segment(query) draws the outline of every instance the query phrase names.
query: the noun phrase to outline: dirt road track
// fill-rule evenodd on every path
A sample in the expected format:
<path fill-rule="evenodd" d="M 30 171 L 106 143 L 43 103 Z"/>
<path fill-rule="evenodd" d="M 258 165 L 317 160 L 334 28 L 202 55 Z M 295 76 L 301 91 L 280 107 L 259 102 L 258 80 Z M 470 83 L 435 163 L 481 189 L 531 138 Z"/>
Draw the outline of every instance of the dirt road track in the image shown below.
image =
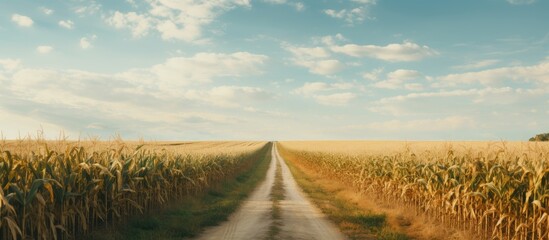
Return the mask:
<path fill-rule="evenodd" d="M 279 154 L 276 148 L 276 144 L 273 144 L 272 153 L 272 160 L 268 169 L 266 178 L 253 192 L 249 198 L 245 200 L 241 206 L 235 213 L 231 215 L 227 221 L 218 226 L 207 229 L 198 239 L 218 240 L 225 239 L 248 239 L 259 240 L 264 239 L 325 240 L 333 240 L 346 239 L 346 237 L 308 200 L 295 181 L 285 162 Z M 269 234 L 269 230 L 274 221 L 271 213 L 273 206 L 270 195 L 274 181 L 277 162 L 280 163 L 285 191 L 285 199 L 279 202 L 279 206 L 281 211 L 281 221 L 280 232 L 273 236 Z"/>

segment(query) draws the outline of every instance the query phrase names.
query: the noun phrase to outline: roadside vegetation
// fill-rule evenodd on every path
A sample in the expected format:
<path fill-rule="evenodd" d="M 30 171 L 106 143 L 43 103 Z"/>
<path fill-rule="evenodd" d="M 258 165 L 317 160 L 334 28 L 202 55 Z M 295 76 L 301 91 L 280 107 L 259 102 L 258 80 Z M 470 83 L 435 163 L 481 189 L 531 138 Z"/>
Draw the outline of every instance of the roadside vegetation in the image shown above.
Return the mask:
<path fill-rule="evenodd" d="M 128 223 L 129 238 L 139 237 L 140 233 L 130 229 L 153 230 L 191 216 L 195 217 L 191 227 L 174 233 L 168 228 L 165 236 L 190 236 L 196 233 L 200 227 L 213 224 L 212 219 L 222 219 L 237 206 L 239 202 L 254 183 L 245 181 L 250 178 L 246 174 L 252 174 L 252 170 L 267 155 L 269 148 L 268 144 L 257 142 L 214 142 L 218 149 L 196 147 L 194 151 L 180 151 L 180 145 L 142 143 L 117 141 L 109 142 L 78 142 L 62 141 L 50 142 L 39 139 L 35 140 L 3 141 L 0 145 L 0 239 L 69 239 L 91 236 L 99 230 L 119 228 Z M 143 217 L 178 204 L 179 199 L 192 206 L 188 209 L 178 209 L 165 212 L 166 216 L 173 216 L 174 220 L 170 223 L 153 217 L 144 219 Z M 238 182 L 248 183 L 242 192 Z M 114 239 L 124 238 L 113 234 Z M 203 143 L 209 147 L 213 143 Z M 213 205 L 203 205 L 209 201 Z"/>
<path fill-rule="evenodd" d="M 407 236 L 394 230 L 388 225 L 386 215 L 374 212 L 369 209 L 362 208 L 355 203 L 345 195 L 345 186 L 340 184 L 334 183 L 332 179 L 327 179 L 323 176 L 316 173 L 297 162 L 296 156 L 279 147 L 279 151 L 286 161 L 289 168 L 296 181 L 314 204 L 321 209 L 323 213 L 327 215 L 349 239 L 365 239 L 404 240 L 409 239 Z"/>
<path fill-rule="evenodd" d="M 538 134 L 535 136 L 529 139 L 529 141 L 549 141 L 549 133 L 544 133 L 542 134 Z"/>
<path fill-rule="evenodd" d="M 286 159 L 294 165 L 354 189 L 354 192 L 364 196 L 355 202 L 368 201 L 376 198 L 378 205 L 388 205 L 415 213 L 407 218 L 388 221 L 404 223 L 402 229 L 410 237 L 424 239 L 547 239 L 549 235 L 549 173 L 549 145 L 518 143 L 466 143 L 460 146 L 442 143 L 418 143 L 419 148 L 408 144 L 402 144 L 400 148 L 380 154 L 369 154 L 363 150 L 369 142 L 356 143 L 346 142 L 347 146 L 355 144 L 356 153 L 350 150 L 346 153 L 316 142 L 308 143 L 282 142 L 279 148 Z M 426 230 L 430 233 L 414 231 L 416 222 L 429 222 L 429 221 L 442 223 Z M 416 219 L 426 219 L 426 221 L 413 221 Z"/>
<path fill-rule="evenodd" d="M 280 201 L 284 200 L 285 196 L 285 192 L 282 175 L 281 166 L 277 161 L 276 166 L 274 184 L 271 190 L 272 209 L 271 216 L 273 221 L 269 229 L 268 235 L 267 239 L 272 240 L 277 239 L 279 232 L 280 234 L 282 224 L 281 213 Z"/>
<path fill-rule="evenodd" d="M 148 239 L 177 239 L 194 237 L 201 233 L 205 227 L 214 226 L 224 221 L 240 206 L 241 202 L 247 198 L 260 181 L 264 179 L 271 159 L 270 150 L 270 143 L 259 151 L 250 156 L 254 161 L 250 167 L 235 175 L 228 178 L 224 181 L 216 184 L 206 191 L 200 194 L 187 196 L 182 199 L 175 200 L 159 211 L 152 211 L 145 215 L 134 218 L 113 228 L 104 229 L 91 234 L 87 239 L 102 239 L 106 240 L 115 239 L 129 239 L 133 240 Z"/>

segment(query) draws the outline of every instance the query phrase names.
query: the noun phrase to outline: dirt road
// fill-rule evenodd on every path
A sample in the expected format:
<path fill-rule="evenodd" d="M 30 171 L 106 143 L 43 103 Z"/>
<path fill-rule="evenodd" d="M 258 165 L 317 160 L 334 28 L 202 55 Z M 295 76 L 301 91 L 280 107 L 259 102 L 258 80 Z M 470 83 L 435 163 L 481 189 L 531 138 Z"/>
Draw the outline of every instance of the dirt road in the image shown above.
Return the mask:
<path fill-rule="evenodd" d="M 225 222 L 218 226 L 207 229 L 198 239 L 209 239 L 213 240 L 228 239 L 279 239 L 310 240 L 314 239 L 323 240 L 330 240 L 347 239 L 306 197 L 295 181 L 285 162 L 279 154 L 276 148 L 276 144 L 273 144 L 272 155 L 272 160 L 265 181 L 260 184 L 254 191 L 248 199 L 244 201 L 240 208 Z M 273 219 L 273 202 L 271 199 L 271 190 L 275 182 L 275 174 L 277 166 L 280 166 L 282 175 L 282 182 L 284 186 L 284 199 L 278 202 L 278 207 L 280 211 L 279 219 Z M 280 231 L 272 231 L 275 220 L 279 223 L 276 227 Z"/>

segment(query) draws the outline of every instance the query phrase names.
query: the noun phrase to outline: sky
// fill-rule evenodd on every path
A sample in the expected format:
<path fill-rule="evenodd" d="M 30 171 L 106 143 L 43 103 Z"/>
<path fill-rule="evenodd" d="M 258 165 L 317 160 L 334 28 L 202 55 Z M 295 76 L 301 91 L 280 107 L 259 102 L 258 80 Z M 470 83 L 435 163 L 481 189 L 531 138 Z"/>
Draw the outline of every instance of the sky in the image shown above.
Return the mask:
<path fill-rule="evenodd" d="M 0 128 L 3 138 L 11 139 L 42 134 L 49 138 L 58 138 L 61 132 L 70 139 L 94 137 L 108 139 L 118 134 L 125 139 L 166 140 L 295 140 L 299 139 L 434 140 L 525 140 L 536 134 L 549 131 L 549 0 L 256 0 L 17 0 L 0 0 Z"/>

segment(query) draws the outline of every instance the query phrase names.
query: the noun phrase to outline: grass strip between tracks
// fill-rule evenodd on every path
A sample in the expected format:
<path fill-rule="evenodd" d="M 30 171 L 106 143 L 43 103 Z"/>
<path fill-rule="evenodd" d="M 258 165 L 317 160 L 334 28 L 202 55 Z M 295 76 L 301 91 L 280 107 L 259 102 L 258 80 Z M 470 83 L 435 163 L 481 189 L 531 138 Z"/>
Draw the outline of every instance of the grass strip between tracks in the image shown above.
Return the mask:
<path fill-rule="evenodd" d="M 271 190 L 271 199 L 273 203 L 272 210 L 272 217 L 273 221 L 270 227 L 268 237 L 269 240 L 273 239 L 277 239 L 277 236 L 281 229 L 282 224 L 281 215 L 280 201 L 285 199 L 285 191 L 283 182 L 281 166 L 279 162 L 277 162 L 276 165 L 274 184 Z"/>
<path fill-rule="evenodd" d="M 386 216 L 383 214 L 377 214 L 361 208 L 346 199 L 338 194 L 342 189 L 342 187 L 324 186 L 321 182 L 325 180 L 322 176 L 313 173 L 309 170 L 295 163 L 295 156 L 287 152 L 283 148 L 278 147 L 280 153 L 286 162 L 293 176 L 298 184 L 308 196 L 310 200 L 326 214 L 339 228 L 349 239 L 372 239 L 395 240 L 405 240 L 409 239 L 406 235 L 391 230 L 386 221 Z"/>
<path fill-rule="evenodd" d="M 272 144 L 270 143 L 259 151 L 253 157 L 257 159 L 249 169 L 201 194 L 193 196 L 189 196 L 184 199 L 170 204 L 161 210 L 140 216 L 136 216 L 120 226 L 93 232 L 86 239 L 103 239 L 108 240 L 129 239 L 133 240 L 150 239 L 179 239 L 197 236 L 206 226 L 214 226 L 227 219 L 229 215 L 235 211 L 241 203 L 265 177 L 271 160 L 271 150 Z"/>

